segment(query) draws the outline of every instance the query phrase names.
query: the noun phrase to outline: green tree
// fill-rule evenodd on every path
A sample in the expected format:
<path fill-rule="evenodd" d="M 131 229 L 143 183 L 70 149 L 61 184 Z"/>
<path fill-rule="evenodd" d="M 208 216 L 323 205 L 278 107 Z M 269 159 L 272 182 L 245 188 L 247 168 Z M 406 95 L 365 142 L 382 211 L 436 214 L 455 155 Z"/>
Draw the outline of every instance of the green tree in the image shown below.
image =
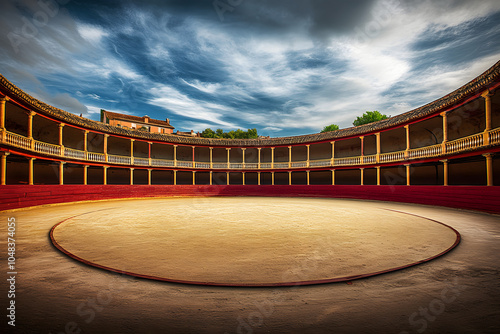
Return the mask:
<path fill-rule="evenodd" d="M 257 129 L 248 129 L 246 132 L 240 129 L 232 130 L 228 132 L 224 132 L 222 129 L 218 129 L 215 131 L 209 128 L 207 128 L 201 133 L 201 137 L 208 138 L 215 138 L 238 139 L 243 139 L 258 138 Z"/>
<path fill-rule="evenodd" d="M 321 132 L 321 133 L 333 131 L 339 130 L 339 126 L 335 124 L 330 124 L 332 125 L 325 126 Z"/>
<path fill-rule="evenodd" d="M 361 116 L 356 118 L 356 119 L 353 123 L 354 126 L 361 126 L 359 125 L 367 124 L 385 119 L 386 119 L 391 116 L 389 116 L 381 114 L 379 111 L 367 111 Z"/>
<path fill-rule="evenodd" d="M 208 128 L 206 129 L 201 133 L 201 137 L 208 138 L 216 138 L 216 132 L 211 129 L 212 128 Z"/>

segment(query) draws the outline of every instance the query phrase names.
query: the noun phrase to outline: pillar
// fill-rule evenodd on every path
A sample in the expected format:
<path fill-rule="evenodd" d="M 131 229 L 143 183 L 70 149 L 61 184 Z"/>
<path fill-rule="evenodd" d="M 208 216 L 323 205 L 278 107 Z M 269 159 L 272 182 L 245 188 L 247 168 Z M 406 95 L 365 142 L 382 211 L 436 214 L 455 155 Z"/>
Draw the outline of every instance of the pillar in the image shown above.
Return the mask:
<path fill-rule="evenodd" d="M 261 183 L 261 172 L 256 173 L 258 174 L 258 184 L 260 187 Z M 259 150 L 260 152 L 260 149 Z"/>
<path fill-rule="evenodd" d="M 210 185 L 213 185 L 213 171 L 210 171 L 210 181 L 209 179 Z"/>
<path fill-rule="evenodd" d="M 134 162 L 134 141 L 135 141 L 134 139 L 130 139 L 131 143 L 130 144 L 130 148 L 131 154 L 130 152 L 131 163 L 133 166 Z"/>
<path fill-rule="evenodd" d="M 88 165 L 84 165 L 83 183 L 85 185 L 89 184 L 88 183 L 88 167 L 89 167 Z"/>
<path fill-rule="evenodd" d="M 152 165 L 151 154 L 152 146 L 152 142 L 148 142 L 148 163 L 150 167 Z"/>
<path fill-rule="evenodd" d="M 335 154 L 335 141 L 331 141 L 333 142 L 330 142 L 332 146 L 331 159 L 331 166 L 335 165 L 334 164 Z"/>
<path fill-rule="evenodd" d="M 376 156 L 376 162 L 379 163 L 380 161 L 381 147 L 380 132 L 376 133 L 375 132 L 376 140 L 376 147 L 377 151 Z"/>
<path fill-rule="evenodd" d="M 83 150 L 85 154 L 85 159 L 89 159 L 87 158 L 88 144 L 88 135 L 89 131 L 87 130 L 85 130 L 84 133 L 84 138 L 83 142 L 84 140 Z"/>
<path fill-rule="evenodd" d="M 108 134 L 104 134 L 104 152 L 105 160 L 107 163 L 108 159 L 108 139 L 109 135 Z"/>
<path fill-rule="evenodd" d="M 245 185 L 245 172 L 242 172 L 242 184 Z"/>
<path fill-rule="evenodd" d="M 192 146 L 192 167 L 194 168 L 196 167 L 195 160 L 195 146 Z"/>
<path fill-rule="evenodd" d="M 103 172 L 103 184 L 106 185 L 107 185 L 107 169 L 110 167 L 106 166 L 103 166 L 104 171 Z"/>
<path fill-rule="evenodd" d="M 288 164 L 288 168 L 291 168 L 292 154 L 292 146 L 288 146 L 289 156 Z"/>
<path fill-rule="evenodd" d="M 173 147 L 174 153 L 173 151 L 174 155 L 173 153 L 174 157 L 174 167 L 177 167 L 177 145 L 174 145 Z M 174 174 L 175 176 L 175 172 L 174 170 Z"/>
<path fill-rule="evenodd" d="M 262 168 L 261 167 L 261 149 L 259 146 L 258 151 L 258 169 Z M 259 179 L 260 177 L 260 171 L 259 173 Z"/>
<path fill-rule="evenodd" d="M 306 166 L 309 167 L 310 165 L 310 145 L 306 145 L 307 151 L 307 159 Z"/>
<path fill-rule="evenodd" d="M 275 172 L 271 172 L 272 180 L 272 184 L 273 186 L 275 182 L 274 182 L 275 180 L 274 176 Z"/>
<path fill-rule="evenodd" d="M 230 166 L 230 152 L 231 148 L 226 148 L 227 154 L 227 167 L 229 170 Z"/>
<path fill-rule="evenodd" d="M 58 124 L 59 128 L 59 134 L 58 143 L 60 147 L 60 155 L 64 156 L 64 146 L 63 135 L 63 131 L 65 124 L 61 123 Z"/>
<path fill-rule="evenodd" d="M 491 125 L 492 127 L 491 120 L 491 97 L 494 95 L 488 90 L 482 94 L 482 96 L 485 100 L 485 116 L 486 120 L 485 131 L 487 131 L 491 130 Z"/>
<path fill-rule="evenodd" d="M 444 178 L 443 182 L 444 186 L 448 186 L 449 182 L 449 175 L 448 160 L 441 160 L 441 161 L 443 164 L 443 170 Z"/>
<path fill-rule="evenodd" d="M 0 185 L 6 185 L 6 181 L 7 161 L 7 156 L 11 153 L 7 152 L 0 152 L 0 160 L 1 158 L 0 167 Z"/>
<path fill-rule="evenodd" d="M 292 185 L 292 172 L 290 171 L 288 172 L 289 176 L 289 185 Z"/>
<path fill-rule="evenodd" d="M 486 158 L 487 176 L 487 186 L 493 186 L 493 154 L 489 153 L 482 155 Z"/>
<path fill-rule="evenodd" d="M 229 185 L 230 185 L 230 173 L 228 172 L 226 172 L 226 184 Z"/>
<path fill-rule="evenodd" d="M 193 171 L 192 174 L 192 185 L 196 185 L 196 171 Z"/>
<path fill-rule="evenodd" d="M 130 185 L 133 185 L 134 183 L 134 168 L 130 168 Z"/>
<path fill-rule="evenodd" d="M 405 126 L 406 134 L 406 144 L 405 155 L 405 159 L 407 159 L 409 158 L 410 142 L 410 130 L 409 125 L 407 125 Z"/>
<path fill-rule="evenodd" d="M 0 131 L 2 131 L 6 129 L 5 126 L 6 108 L 6 102 L 9 101 L 9 98 L 5 96 L 5 97 L 0 98 Z"/>
<path fill-rule="evenodd" d="M 33 185 L 34 183 L 34 160 L 37 158 L 29 158 L 29 179 L 28 181 L 29 185 Z"/>
<path fill-rule="evenodd" d="M 61 161 L 59 165 L 59 185 L 64 185 L 64 166 L 65 162 Z"/>
<path fill-rule="evenodd" d="M 37 114 L 33 111 L 29 111 L 28 116 L 28 138 L 31 139 L 33 138 L 33 117 Z"/>
<path fill-rule="evenodd" d="M 444 112 L 440 114 L 443 118 L 443 137 L 442 148 L 442 152 L 443 154 L 446 153 L 446 143 L 448 140 L 448 133 L 447 118 L 447 114 L 448 113 Z"/>
<path fill-rule="evenodd" d="M 307 185 L 310 185 L 310 171 L 308 170 L 306 171 L 307 175 Z"/>
<path fill-rule="evenodd" d="M 381 174 L 380 167 L 378 166 L 376 167 L 377 173 L 377 185 L 380 185 L 381 184 L 380 179 L 381 181 L 381 176 L 380 178 Z"/>
<path fill-rule="evenodd" d="M 273 147 L 271 147 L 271 168 L 274 168 L 274 152 L 275 148 Z"/>
<path fill-rule="evenodd" d="M 245 168 L 245 154 L 246 148 L 241 148 L 242 150 L 242 160 L 243 168 Z"/>
<path fill-rule="evenodd" d="M 360 137 L 361 145 L 361 157 L 360 161 L 362 165 L 364 162 L 364 136 L 360 136 L 359 139 Z"/>
<path fill-rule="evenodd" d="M 210 167 L 212 170 L 213 166 L 213 147 L 211 147 L 209 148 L 210 162 Z"/>
<path fill-rule="evenodd" d="M 406 169 L 406 178 L 407 184 L 405 185 L 409 186 L 411 185 L 410 181 L 410 177 L 411 173 L 410 174 L 411 169 L 410 168 L 410 164 L 407 164 L 405 165 Z"/>
<path fill-rule="evenodd" d="M 332 185 L 335 185 L 335 170 L 331 170 L 332 174 Z"/>
<path fill-rule="evenodd" d="M 172 172 L 174 173 L 173 177 L 173 181 L 174 185 L 177 185 L 177 171 L 175 170 Z"/>
<path fill-rule="evenodd" d="M 148 169 L 148 185 L 151 185 L 152 183 L 152 169 Z"/>
<path fill-rule="evenodd" d="M 360 168 L 361 180 L 361 185 L 364 185 L 364 168 Z"/>

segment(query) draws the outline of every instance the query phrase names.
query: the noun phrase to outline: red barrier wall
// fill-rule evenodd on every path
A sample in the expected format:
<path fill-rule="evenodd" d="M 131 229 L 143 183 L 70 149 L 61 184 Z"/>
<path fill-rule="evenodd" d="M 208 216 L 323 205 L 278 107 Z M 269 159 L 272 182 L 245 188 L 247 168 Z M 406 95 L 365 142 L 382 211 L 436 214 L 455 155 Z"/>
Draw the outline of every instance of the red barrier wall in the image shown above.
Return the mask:
<path fill-rule="evenodd" d="M 25 207 L 57 203 L 124 198 L 187 196 L 262 196 L 285 197 L 314 197 L 347 198 L 400 202 L 433 205 L 482 211 L 492 213 L 500 214 L 500 187 L 468 186 L 328 186 L 285 185 L 281 186 L 257 186 L 247 185 L 201 186 L 163 185 L 159 186 L 123 185 L 36 185 L 32 186 L 16 185 L 0 186 L 0 211 Z"/>

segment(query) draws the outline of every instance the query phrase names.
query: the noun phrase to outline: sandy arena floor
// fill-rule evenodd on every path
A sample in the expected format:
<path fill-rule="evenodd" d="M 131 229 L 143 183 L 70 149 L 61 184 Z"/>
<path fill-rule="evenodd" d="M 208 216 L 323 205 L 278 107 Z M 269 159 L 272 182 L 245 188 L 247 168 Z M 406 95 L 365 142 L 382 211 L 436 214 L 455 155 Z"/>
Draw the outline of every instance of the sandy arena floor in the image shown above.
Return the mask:
<path fill-rule="evenodd" d="M 62 222 L 54 229 L 53 238 L 64 251 L 94 264 L 140 275 L 153 276 L 159 279 L 217 285 L 293 285 L 304 282 L 347 279 L 360 275 L 367 275 L 409 265 L 436 256 L 451 248 L 459 238 L 454 230 L 428 219 L 390 210 L 360 207 L 356 202 L 338 202 L 334 204 L 329 199 L 309 199 L 279 198 L 271 200 L 264 198 L 205 198 L 193 207 L 191 198 L 128 201 L 112 208 L 94 210 Z M 297 272 L 303 262 L 309 265 L 308 271 Z"/>
<path fill-rule="evenodd" d="M 333 333 L 500 333 L 500 216 L 424 206 L 380 202 L 328 199 L 220 198 L 181 199 L 112 201 L 40 207 L 0 213 L 0 234 L 6 236 L 8 217 L 16 218 L 16 329 L 17 333 Z M 92 267 L 70 258 L 53 247 L 48 235 L 52 226 L 71 217 L 57 238 L 74 251 L 89 251 L 87 258 L 104 253 L 100 250 L 118 251 L 115 256 L 120 266 L 136 267 L 153 259 L 158 260 L 178 249 L 174 263 L 169 263 L 179 278 L 196 276 L 202 280 L 225 280 L 245 270 L 238 278 L 251 282 L 280 278 L 286 273 L 301 280 L 318 279 L 337 273 L 349 273 L 341 266 L 332 268 L 331 261 L 358 263 L 361 271 L 390 266 L 412 255 L 419 259 L 448 247 L 453 235 L 446 227 L 423 218 L 435 220 L 455 228 L 463 236 L 460 245 L 449 253 L 430 262 L 399 271 L 345 283 L 337 283 L 309 286 L 252 288 L 197 286 L 154 281 L 125 276 Z M 175 234 L 161 234 L 161 225 L 154 224 L 148 232 L 147 223 L 153 216 L 156 223 L 172 216 L 185 218 L 166 221 Z M 368 235 L 358 248 L 336 247 L 340 243 L 361 233 Z M 221 210 L 213 205 L 214 201 L 223 204 L 225 212 L 222 217 L 203 220 L 206 210 Z M 172 244 L 159 246 L 165 251 L 155 252 L 150 240 L 162 241 L 165 237 L 171 238 Z M 207 247 L 194 253 L 186 244 L 205 246 L 219 240 L 216 247 Z M 137 254 L 143 261 L 123 261 L 120 254 Z M 269 218 L 257 223 L 252 219 L 255 209 Z M 6 263 L 6 238 L 2 237 L 1 263 Z M 236 266 L 234 264 L 257 255 L 262 266 L 253 261 Z M 370 228 L 366 216 L 378 222 L 379 229 Z M 148 213 L 137 216 L 130 214 L 137 206 Z M 9 289 L 3 279 L 0 288 L 4 296 Z M 129 247 L 123 249 L 116 240 L 127 240 Z M 243 240 L 224 238 L 238 232 Z M 388 211 L 386 209 L 417 215 L 424 218 Z M 201 230 L 206 232 L 195 237 L 192 232 Z M 134 229 L 121 229 L 119 222 Z M 248 203 L 259 202 L 249 211 Z M 100 240 L 107 228 L 108 237 Z M 237 251 L 220 251 L 226 247 Z M 124 209 L 122 217 L 116 213 Z M 341 255 L 342 249 L 351 250 Z M 294 256 L 286 257 L 292 251 Z"/>

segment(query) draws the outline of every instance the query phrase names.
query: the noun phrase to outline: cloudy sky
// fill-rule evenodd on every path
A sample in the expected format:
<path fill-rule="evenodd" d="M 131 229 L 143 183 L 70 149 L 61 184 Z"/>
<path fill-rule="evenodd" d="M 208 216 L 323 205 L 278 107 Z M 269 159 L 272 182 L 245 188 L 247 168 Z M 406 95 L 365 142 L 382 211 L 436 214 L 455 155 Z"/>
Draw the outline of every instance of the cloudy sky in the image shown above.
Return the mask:
<path fill-rule="evenodd" d="M 298 135 L 318 132 L 326 125 L 334 123 L 343 128 L 352 126 L 352 121 L 367 110 L 377 110 L 393 116 L 425 104 L 454 90 L 483 72 L 500 59 L 500 0 L 469 1 L 465 0 L 360 0 L 354 1 L 332 0 L 155 0 L 131 1 L 7 0 L 0 3 L 0 72 L 16 85 L 45 102 L 68 111 L 98 120 L 100 109 L 160 119 L 169 118 L 176 129 L 201 131 L 208 127 L 227 130 L 257 128 L 260 135 L 281 136 Z"/>

